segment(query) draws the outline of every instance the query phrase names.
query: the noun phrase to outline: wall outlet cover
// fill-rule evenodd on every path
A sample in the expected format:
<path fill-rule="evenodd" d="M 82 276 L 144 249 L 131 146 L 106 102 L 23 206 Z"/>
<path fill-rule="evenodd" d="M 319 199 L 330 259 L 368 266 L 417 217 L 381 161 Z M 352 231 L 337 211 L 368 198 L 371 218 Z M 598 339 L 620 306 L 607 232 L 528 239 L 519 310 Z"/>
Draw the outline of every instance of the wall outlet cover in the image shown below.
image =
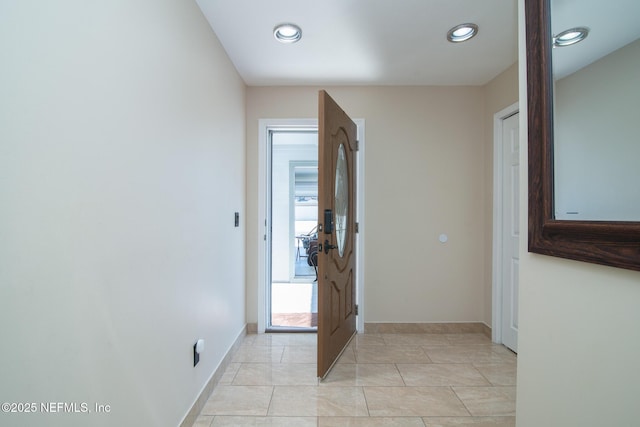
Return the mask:
<path fill-rule="evenodd" d="M 194 367 L 199 363 L 200 355 L 196 349 L 197 343 L 193 345 L 193 365 Z"/>

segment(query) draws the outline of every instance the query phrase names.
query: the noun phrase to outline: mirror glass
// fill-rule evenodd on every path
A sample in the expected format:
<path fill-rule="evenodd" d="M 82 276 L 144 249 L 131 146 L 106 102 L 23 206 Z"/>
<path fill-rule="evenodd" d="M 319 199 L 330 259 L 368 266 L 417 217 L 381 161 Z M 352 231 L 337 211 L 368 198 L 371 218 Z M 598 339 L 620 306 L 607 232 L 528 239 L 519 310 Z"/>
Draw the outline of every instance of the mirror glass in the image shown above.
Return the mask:
<path fill-rule="evenodd" d="M 338 151 L 335 180 L 334 223 L 337 242 L 337 247 L 340 257 L 343 256 L 346 244 L 348 208 L 349 197 L 348 178 L 348 174 L 346 160 L 346 155 L 344 145 L 340 143 Z"/>
<path fill-rule="evenodd" d="M 552 51 L 554 128 L 554 213 L 557 220 L 640 221 L 640 22 L 640 0 L 551 0 L 551 29 L 553 37 L 576 27 L 585 27 L 589 29 L 588 35 L 584 40 L 569 46 L 558 47 L 556 42 Z"/>

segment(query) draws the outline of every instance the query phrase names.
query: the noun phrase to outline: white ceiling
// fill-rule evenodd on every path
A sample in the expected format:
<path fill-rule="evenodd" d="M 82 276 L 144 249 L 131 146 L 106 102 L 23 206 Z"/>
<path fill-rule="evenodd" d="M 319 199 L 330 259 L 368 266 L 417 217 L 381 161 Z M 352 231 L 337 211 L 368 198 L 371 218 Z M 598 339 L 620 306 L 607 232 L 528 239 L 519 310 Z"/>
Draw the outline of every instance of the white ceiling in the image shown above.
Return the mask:
<path fill-rule="evenodd" d="M 248 86 L 277 85 L 483 85 L 517 61 L 517 0 L 196 0 L 238 71 Z M 273 36 L 273 26 L 285 22 L 295 23 L 302 28 L 303 36 L 299 43 L 287 45 L 277 42 Z M 453 44 L 446 40 L 447 30 L 466 21 L 479 25 L 479 35 L 465 43 Z"/>
<path fill-rule="evenodd" d="M 557 34 L 565 30 L 576 27 L 587 27 L 591 30 L 589 36 L 583 41 L 573 46 L 553 49 L 553 58 L 554 76 L 558 79 L 570 74 L 614 51 L 640 38 L 640 27 L 637 22 L 640 15 L 640 0 L 552 0 L 552 10 L 551 29 L 553 34 Z"/>

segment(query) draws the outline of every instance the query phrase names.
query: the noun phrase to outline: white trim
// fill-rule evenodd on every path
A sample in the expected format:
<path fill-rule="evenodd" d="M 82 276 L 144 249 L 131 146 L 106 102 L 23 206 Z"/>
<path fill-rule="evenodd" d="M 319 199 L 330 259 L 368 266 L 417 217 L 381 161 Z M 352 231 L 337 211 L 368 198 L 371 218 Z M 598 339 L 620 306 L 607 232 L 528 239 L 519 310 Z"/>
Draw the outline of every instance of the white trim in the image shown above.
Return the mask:
<path fill-rule="evenodd" d="M 270 208 L 266 193 L 269 187 L 270 165 L 268 158 L 268 145 L 269 131 L 280 129 L 317 129 L 318 123 L 317 117 L 312 119 L 259 119 L 258 139 L 258 213 L 257 236 L 258 240 L 257 251 L 258 268 L 257 281 L 257 315 L 257 333 L 264 333 L 266 328 L 269 315 L 266 304 L 270 287 L 266 286 L 270 267 L 266 261 L 269 234 L 266 229 L 267 212 Z M 356 237 L 356 299 L 359 306 L 359 314 L 357 318 L 357 329 L 359 333 L 364 333 L 364 233 L 365 227 L 364 206 L 364 180 L 365 164 L 364 159 L 365 119 L 353 119 L 357 126 L 359 149 L 356 159 L 357 177 L 357 196 L 356 217 L 359 224 L 359 232 Z"/>
<path fill-rule="evenodd" d="M 364 293 L 365 289 L 364 284 L 364 255 L 365 217 L 364 213 L 365 199 L 365 132 L 365 119 L 353 119 L 357 126 L 358 150 L 356 158 L 357 187 L 356 214 L 356 220 L 358 223 L 359 231 L 356 237 L 356 302 L 358 305 L 358 315 L 356 318 L 356 328 L 359 333 L 364 333 L 365 316 L 364 315 L 366 308 L 364 304 Z"/>
<path fill-rule="evenodd" d="M 257 333 L 264 333 L 268 322 L 269 313 L 267 309 L 267 303 L 269 299 L 270 286 L 265 286 L 270 277 L 270 266 L 267 262 L 267 247 L 270 247 L 270 233 L 267 233 L 267 213 L 270 209 L 270 201 L 267 197 L 269 186 L 270 172 L 269 149 L 269 131 L 280 129 L 293 129 L 298 128 L 302 130 L 317 129 L 317 119 L 259 119 L 258 139 L 258 213 L 257 236 L 258 240 L 257 251 L 258 269 L 257 282 Z"/>
<path fill-rule="evenodd" d="M 297 244 L 295 237 L 295 166 L 295 162 L 291 161 L 289 163 L 289 194 L 288 198 L 289 202 L 289 213 L 288 211 L 289 218 L 288 222 L 289 226 L 289 239 L 288 237 L 289 245 L 288 258 L 289 272 L 288 276 L 291 283 L 295 278 L 295 263 L 296 261 L 295 256 L 291 258 Z M 294 200 L 292 203 L 292 197 Z"/>
<path fill-rule="evenodd" d="M 493 157 L 493 239 L 492 244 L 493 248 L 492 279 L 492 341 L 498 343 L 502 343 L 502 321 L 503 317 L 502 308 L 503 287 L 502 272 L 502 258 L 503 254 L 502 247 L 502 230 L 503 220 L 502 209 L 503 199 L 502 195 L 503 179 L 503 153 L 502 149 L 503 139 L 503 121 L 508 118 L 519 112 L 519 103 L 517 102 L 494 114 Z"/>

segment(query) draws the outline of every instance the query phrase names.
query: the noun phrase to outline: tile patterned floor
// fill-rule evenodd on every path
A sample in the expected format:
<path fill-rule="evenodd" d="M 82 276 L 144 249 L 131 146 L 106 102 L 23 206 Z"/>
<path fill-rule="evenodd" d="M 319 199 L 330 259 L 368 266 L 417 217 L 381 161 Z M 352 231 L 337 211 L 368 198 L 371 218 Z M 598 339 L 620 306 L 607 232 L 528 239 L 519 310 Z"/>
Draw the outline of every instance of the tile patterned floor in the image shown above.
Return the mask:
<path fill-rule="evenodd" d="M 516 356 L 503 346 L 493 344 L 483 334 L 366 334 L 356 336 L 326 379 L 320 382 L 316 377 L 316 334 L 262 334 L 247 336 L 195 423 L 195 427 L 232 426 L 358 427 L 363 426 L 410 427 L 506 427 L 515 425 Z"/>

